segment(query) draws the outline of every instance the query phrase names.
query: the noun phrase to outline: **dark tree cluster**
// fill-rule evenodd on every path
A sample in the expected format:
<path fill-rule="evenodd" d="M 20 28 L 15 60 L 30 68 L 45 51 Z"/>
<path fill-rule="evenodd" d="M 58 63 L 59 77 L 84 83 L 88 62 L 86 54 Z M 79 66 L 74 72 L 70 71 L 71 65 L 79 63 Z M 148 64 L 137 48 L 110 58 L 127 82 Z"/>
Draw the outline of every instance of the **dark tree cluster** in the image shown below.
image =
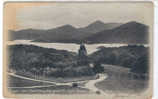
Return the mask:
<path fill-rule="evenodd" d="M 103 69 L 102 64 L 106 64 L 117 65 L 125 67 L 131 68 L 131 72 L 139 73 L 143 73 L 143 74 L 148 72 L 149 64 L 149 49 L 145 47 L 141 46 L 130 46 L 115 48 L 106 48 L 102 47 L 97 51 L 91 54 L 92 55 L 86 55 L 84 51 L 79 54 L 84 53 L 84 58 L 79 57 L 76 53 L 70 52 L 64 50 L 60 50 L 44 48 L 31 45 L 10 45 L 12 46 L 8 46 L 9 54 L 9 69 L 17 72 L 23 74 L 37 75 L 41 76 L 66 77 L 72 77 L 89 76 L 96 75 L 94 74 L 104 72 L 104 67 Z M 89 63 L 93 63 L 94 67 L 90 67 Z"/>
<path fill-rule="evenodd" d="M 137 73 L 146 73 L 148 72 L 149 62 L 149 49 L 148 47 L 140 46 L 130 45 L 128 46 L 116 48 L 110 48 L 100 47 L 98 51 L 93 53 L 89 56 L 91 60 L 91 61 L 95 61 L 98 64 L 108 64 L 121 66 L 129 68 L 131 68 L 131 71 Z"/>

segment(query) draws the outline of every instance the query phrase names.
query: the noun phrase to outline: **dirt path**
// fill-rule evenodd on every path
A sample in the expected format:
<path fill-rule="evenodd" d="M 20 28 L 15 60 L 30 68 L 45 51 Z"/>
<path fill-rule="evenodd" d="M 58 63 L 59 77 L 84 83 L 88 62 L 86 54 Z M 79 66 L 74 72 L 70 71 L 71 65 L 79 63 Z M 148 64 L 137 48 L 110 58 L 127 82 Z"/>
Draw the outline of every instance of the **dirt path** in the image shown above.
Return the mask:
<path fill-rule="evenodd" d="M 25 89 L 23 88 L 29 89 L 38 88 L 42 88 L 51 87 L 55 85 L 45 85 L 43 86 L 34 86 L 22 87 L 9 87 L 7 88 L 16 89 Z"/>
<path fill-rule="evenodd" d="M 51 85 L 34 86 L 24 87 L 7 87 L 10 88 L 14 88 L 18 89 L 27 88 L 43 88 L 47 87 L 56 86 L 64 85 L 73 86 L 71 85 L 75 82 L 61 83 L 53 82 L 49 81 L 39 80 L 26 77 L 14 74 L 15 73 L 8 73 L 8 75 L 19 78 L 27 80 L 36 81 L 37 82 L 50 83 Z M 87 81 L 78 81 L 75 83 L 80 83 L 87 82 L 84 86 L 80 87 L 82 86 L 78 86 L 81 88 L 85 88 L 88 89 L 93 92 L 100 92 L 102 94 L 106 94 L 104 92 L 96 87 L 95 84 L 106 79 L 108 76 L 105 74 L 98 74 L 98 79 L 91 80 Z"/>
<path fill-rule="evenodd" d="M 57 84 L 55 82 L 47 81 L 39 80 L 26 77 L 18 75 L 14 73 L 8 73 L 8 75 L 19 78 L 23 79 L 28 80 L 39 82 L 49 83 L 52 84 Z"/>
<path fill-rule="evenodd" d="M 93 92 L 101 92 L 99 93 L 104 94 L 104 92 L 96 87 L 95 84 L 104 80 L 108 77 L 106 74 L 98 74 L 98 79 L 93 80 L 89 80 L 85 85 L 83 88 L 86 88 Z"/>
<path fill-rule="evenodd" d="M 66 82 L 62 83 L 59 83 L 50 81 L 40 80 L 26 77 L 18 75 L 14 73 L 8 73 L 8 75 L 19 78 L 23 79 L 28 80 L 39 82 L 48 83 L 53 84 L 58 86 L 63 85 L 64 85 L 73 86 L 71 85 L 75 82 L 68 82 L 64 83 Z M 76 81 L 76 83 L 82 83 L 87 81 Z"/>

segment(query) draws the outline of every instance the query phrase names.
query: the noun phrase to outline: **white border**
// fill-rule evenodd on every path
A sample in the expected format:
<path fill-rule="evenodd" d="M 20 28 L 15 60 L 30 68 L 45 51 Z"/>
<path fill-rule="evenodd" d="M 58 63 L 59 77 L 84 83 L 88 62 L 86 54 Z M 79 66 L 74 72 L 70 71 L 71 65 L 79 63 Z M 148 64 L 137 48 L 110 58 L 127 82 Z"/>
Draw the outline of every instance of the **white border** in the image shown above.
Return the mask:
<path fill-rule="evenodd" d="M 3 13 L 2 8 L 3 10 L 3 2 L 4 1 L 0 0 L 0 99 L 4 99 L 3 96 L 2 86 L 3 84 L 2 82 L 3 76 L 2 77 L 3 72 L 3 65 L 2 60 L 3 59 L 2 56 L 3 58 L 2 53 L 3 44 L 2 46 L 3 42 L 3 22 L 2 24 L 3 16 L 2 18 Z"/>
<path fill-rule="evenodd" d="M 119 1 L 150 1 L 154 2 L 155 6 L 154 10 L 155 13 L 154 18 L 155 16 L 154 23 L 154 71 L 153 69 L 154 73 L 154 91 L 152 99 L 158 99 L 158 0 L 153 1 L 155 0 L 116 0 Z M 3 51 L 2 53 L 3 49 L 3 3 L 6 1 L 19 1 L 17 0 L 0 0 L 0 99 L 4 99 L 3 96 L 3 89 L 2 91 L 3 85 L 2 81 L 3 77 L 3 62 L 2 64 L 3 58 Z M 60 0 L 61 2 L 64 1 L 107 1 L 105 0 Z M 58 1 L 56 0 L 37 0 L 40 1 Z M 21 1 L 38 1 L 36 0 L 18 0 Z M 110 1 L 117 1 L 115 0 L 107 0 Z"/>
<path fill-rule="evenodd" d="M 154 17 L 154 69 L 153 67 L 154 75 L 154 88 L 153 99 L 158 99 L 158 65 L 157 67 L 158 63 L 158 1 L 156 1 L 154 2 L 155 6 L 154 11 L 155 9 L 154 14 L 155 14 Z"/>

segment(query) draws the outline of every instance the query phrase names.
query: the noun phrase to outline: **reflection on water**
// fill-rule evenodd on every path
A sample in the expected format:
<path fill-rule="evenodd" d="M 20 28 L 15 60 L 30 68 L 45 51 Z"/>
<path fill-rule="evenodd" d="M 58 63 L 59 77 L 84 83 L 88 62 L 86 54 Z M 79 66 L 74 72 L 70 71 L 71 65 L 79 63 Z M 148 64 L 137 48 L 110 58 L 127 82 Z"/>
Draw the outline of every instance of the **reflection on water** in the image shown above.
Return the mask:
<path fill-rule="evenodd" d="M 52 48 L 60 50 L 66 50 L 74 52 L 78 52 L 78 50 L 80 45 L 79 44 L 71 43 L 50 43 L 36 42 L 31 42 L 31 40 L 15 40 L 13 41 L 8 41 L 7 44 L 10 45 L 21 44 L 30 45 L 34 45 L 46 48 Z M 85 44 L 87 51 L 88 54 L 90 54 L 98 50 L 97 48 L 101 46 L 108 47 L 115 47 L 128 46 L 128 44 Z M 142 46 L 142 44 L 137 44 L 137 46 Z M 148 47 L 148 45 L 143 45 L 144 47 Z"/>

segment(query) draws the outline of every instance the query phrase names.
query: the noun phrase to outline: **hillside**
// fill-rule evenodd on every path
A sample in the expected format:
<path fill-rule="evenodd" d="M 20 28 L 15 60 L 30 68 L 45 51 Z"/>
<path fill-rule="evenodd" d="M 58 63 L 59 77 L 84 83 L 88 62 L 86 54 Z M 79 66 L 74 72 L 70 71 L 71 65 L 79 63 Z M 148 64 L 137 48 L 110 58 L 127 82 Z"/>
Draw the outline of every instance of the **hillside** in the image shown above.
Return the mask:
<path fill-rule="evenodd" d="M 30 40 L 37 39 L 43 36 L 45 32 L 45 30 L 31 29 L 22 29 L 24 30 L 19 30 L 15 31 L 11 30 L 9 32 L 10 37 L 9 40 Z"/>
<path fill-rule="evenodd" d="M 85 32 L 89 33 L 94 34 L 101 31 L 106 30 L 112 29 L 117 27 L 121 25 L 121 23 L 105 23 L 101 21 L 97 20 L 99 21 L 96 21 L 92 23 L 85 27 L 81 28 L 79 28 L 79 30 Z"/>
<path fill-rule="evenodd" d="M 77 53 L 69 52 L 70 51 L 52 49 L 39 47 L 31 45 L 10 45 L 9 47 L 8 45 L 9 55 L 9 69 L 17 70 L 15 71 L 18 73 L 26 74 L 25 73 L 32 75 L 37 75 L 37 74 L 42 77 L 43 73 L 48 77 L 75 77 L 90 76 L 95 75 L 95 74 L 100 72 L 104 72 L 104 69 L 100 66 L 103 64 L 107 64 L 111 65 L 120 66 L 127 68 L 129 68 L 131 72 L 140 73 L 148 73 L 148 69 L 149 57 L 148 58 L 149 53 L 149 49 L 142 46 L 129 46 L 117 48 L 106 48 L 102 47 L 97 51 L 88 56 L 88 58 L 89 62 L 93 63 L 94 67 L 93 68 L 88 65 L 89 64 L 85 65 L 78 64 L 78 58 Z"/>
<path fill-rule="evenodd" d="M 148 32 L 148 28 L 146 25 L 136 22 L 129 22 L 125 24 L 115 23 L 106 23 L 106 24 L 100 21 L 95 21 L 97 22 L 92 23 L 85 27 L 81 28 L 76 28 L 70 25 L 66 25 L 51 29 L 47 30 L 26 29 L 24 30 L 14 31 L 10 31 L 10 40 L 32 40 L 35 42 L 47 42 L 51 43 L 55 42 L 62 43 L 79 43 L 83 42 L 91 44 L 98 43 L 116 43 L 135 44 L 144 44 L 148 43 L 148 36 L 149 36 Z"/>
<path fill-rule="evenodd" d="M 94 75 L 94 73 L 91 68 L 85 65 L 86 66 L 77 65 L 77 54 L 72 52 L 69 52 L 64 50 L 60 50 L 45 48 L 35 46 L 31 45 L 10 45 L 12 46 L 8 46 L 9 54 L 9 69 L 12 69 L 16 71 L 17 73 L 28 74 L 33 75 L 31 76 L 37 75 L 41 76 L 44 74 L 48 77 L 76 77 L 85 76 Z"/>
<path fill-rule="evenodd" d="M 89 56 L 90 59 L 95 62 L 101 64 L 108 64 L 112 65 L 121 66 L 126 68 L 130 68 L 131 72 L 140 73 L 148 73 L 149 59 L 149 48 L 148 48 L 141 46 L 136 46 L 132 45 L 130 46 L 115 48 L 109 48 L 99 47 L 101 48 L 97 51 L 93 53 Z"/>
<path fill-rule="evenodd" d="M 38 42 L 54 42 L 71 43 L 80 43 L 85 40 L 83 39 L 87 37 L 88 37 L 96 33 L 97 32 L 107 29 L 111 29 L 120 25 L 120 23 L 106 23 L 106 24 L 100 21 L 96 21 L 92 23 L 85 27 L 80 28 L 76 28 L 70 25 L 69 24 L 54 28 L 46 30 L 32 29 L 26 29 L 14 31 L 12 30 L 9 31 L 10 39 L 11 40 L 32 40 Z"/>
<path fill-rule="evenodd" d="M 145 25 L 140 23 L 134 22 L 131 22 L 124 24 L 116 28 L 108 30 L 105 30 L 101 32 L 95 34 L 91 36 L 86 38 L 85 41 L 88 43 L 119 43 L 134 44 L 144 44 L 148 43 L 148 35 L 149 37 L 148 31 L 148 27 Z"/>

